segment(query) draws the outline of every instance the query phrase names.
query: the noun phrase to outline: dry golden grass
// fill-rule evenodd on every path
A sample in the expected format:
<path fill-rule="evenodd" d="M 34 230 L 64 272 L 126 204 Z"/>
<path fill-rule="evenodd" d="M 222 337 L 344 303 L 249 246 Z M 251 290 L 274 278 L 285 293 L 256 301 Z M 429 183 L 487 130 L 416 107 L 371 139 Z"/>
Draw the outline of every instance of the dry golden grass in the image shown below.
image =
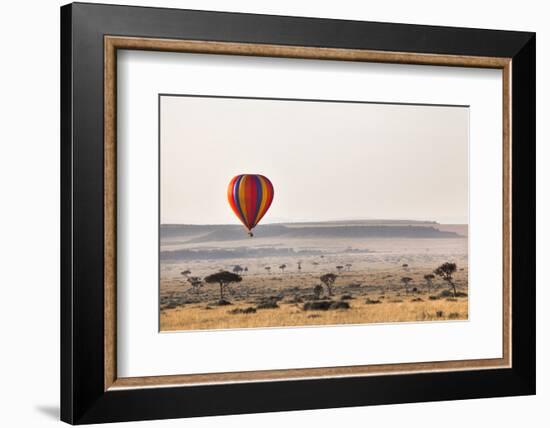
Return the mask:
<path fill-rule="evenodd" d="M 256 313 L 246 314 L 232 314 L 228 311 L 238 308 L 245 308 L 253 306 L 248 304 L 236 304 L 228 306 L 214 306 L 207 310 L 205 305 L 199 304 L 161 311 L 160 324 L 162 331 L 208 329 L 245 328 L 321 325 L 356 324 L 392 322 L 437 321 L 453 319 L 453 320 L 468 320 L 468 298 L 459 298 L 454 301 L 450 301 L 443 299 L 412 302 L 413 297 L 403 298 L 403 302 L 384 302 L 377 304 L 366 304 L 363 300 L 355 299 L 349 301 L 351 308 L 347 309 L 323 311 L 304 311 L 301 304 L 279 303 L 279 309 L 258 309 Z M 443 312 L 438 317 L 438 310 Z"/>

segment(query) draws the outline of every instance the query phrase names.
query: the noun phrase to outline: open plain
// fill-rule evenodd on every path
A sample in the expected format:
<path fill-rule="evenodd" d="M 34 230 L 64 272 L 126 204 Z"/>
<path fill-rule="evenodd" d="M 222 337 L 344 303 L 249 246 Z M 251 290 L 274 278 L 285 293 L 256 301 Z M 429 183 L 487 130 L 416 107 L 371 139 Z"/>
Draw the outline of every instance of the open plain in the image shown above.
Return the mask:
<path fill-rule="evenodd" d="M 181 225 L 162 225 L 160 256 L 160 331 L 209 329 L 284 327 L 297 326 L 461 320 L 468 320 L 468 242 L 466 225 L 441 225 L 433 222 L 373 221 L 274 224 L 258 227 L 253 238 L 249 238 L 240 226 L 226 225 L 203 226 Z M 228 272 L 241 280 L 224 284 L 206 279 L 219 272 Z M 457 265 L 450 280 L 433 272 L 445 262 Z"/>

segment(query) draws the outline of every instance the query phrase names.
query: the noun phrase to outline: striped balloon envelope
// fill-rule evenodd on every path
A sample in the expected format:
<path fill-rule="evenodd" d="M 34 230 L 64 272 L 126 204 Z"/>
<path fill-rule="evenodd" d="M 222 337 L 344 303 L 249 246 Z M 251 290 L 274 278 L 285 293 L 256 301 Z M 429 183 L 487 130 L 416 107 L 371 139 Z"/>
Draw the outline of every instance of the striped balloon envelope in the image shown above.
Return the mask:
<path fill-rule="evenodd" d="M 254 236 L 251 231 L 258 223 L 267 212 L 272 202 L 274 194 L 273 186 L 269 179 L 262 175 L 254 174 L 241 174 L 232 178 L 228 186 L 227 194 L 229 204 L 235 214 L 248 231 L 250 236 Z"/>

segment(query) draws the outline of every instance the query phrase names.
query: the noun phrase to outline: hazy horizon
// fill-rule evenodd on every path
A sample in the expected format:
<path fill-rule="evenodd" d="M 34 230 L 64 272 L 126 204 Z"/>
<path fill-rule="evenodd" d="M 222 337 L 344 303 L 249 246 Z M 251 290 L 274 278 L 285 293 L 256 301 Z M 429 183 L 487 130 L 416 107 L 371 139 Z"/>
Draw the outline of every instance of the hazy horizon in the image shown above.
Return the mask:
<path fill-rule="evenodd" d="M 463 107 L 326 102 L 164 96 L 160 98 L 161 224 L 240 224 L 228 205 L 226 195 L 227 184 L 234 175 L 245 173 L 261 173 L 272 181 L 275 191 L 273 204 L 260 224 L 334 221 L 381 220 L 435 221 L 442 224 L 468 224 L 468 158 L 469 108 Z"/>
<path fill-rule="evenodd" d="M 343 218 L 341 219 L 333 219 L 319 220 L 315 219 L 309 220 L 280 220 L 262 221 L 261 224 L 265 225 L 269 224 L 273 225 L 282 224 L 297 224 L 320 223 L 333 223 L 356 222 L 373 222 L 388 223 L 393 222 L 408 223 L 406 222 L 423 224 L 424 223 L 429 224 L 450 225 L 454 224 L 459 225 L 468 225 L 467 221 L 462 223 L 458 222 L 451 223 L 449 222 L 440 222 L 433 220 L 414 219 L 390 218 L 379 219 L 377 218 Z M 184 225 L 195 226 L 193 225 L 202 226 L 243 226 L 239 223 L 231 222 L 229 223 L 159 223 L 162 225 Z"/>

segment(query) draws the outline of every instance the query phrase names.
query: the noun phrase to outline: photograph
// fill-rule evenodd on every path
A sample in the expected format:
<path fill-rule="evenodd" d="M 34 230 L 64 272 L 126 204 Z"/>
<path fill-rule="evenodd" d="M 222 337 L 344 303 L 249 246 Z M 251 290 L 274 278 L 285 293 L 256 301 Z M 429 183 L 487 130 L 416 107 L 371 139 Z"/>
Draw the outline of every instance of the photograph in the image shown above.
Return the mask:
<path fill-rule="evenodd" d="M 160 331 L 205 330 L 382 323 L 468 320 L 468 170 L 469 106 L 381 103 L 332 100 L 281 99 L 159 94 L 160 213 L 159 248 Z"/>

